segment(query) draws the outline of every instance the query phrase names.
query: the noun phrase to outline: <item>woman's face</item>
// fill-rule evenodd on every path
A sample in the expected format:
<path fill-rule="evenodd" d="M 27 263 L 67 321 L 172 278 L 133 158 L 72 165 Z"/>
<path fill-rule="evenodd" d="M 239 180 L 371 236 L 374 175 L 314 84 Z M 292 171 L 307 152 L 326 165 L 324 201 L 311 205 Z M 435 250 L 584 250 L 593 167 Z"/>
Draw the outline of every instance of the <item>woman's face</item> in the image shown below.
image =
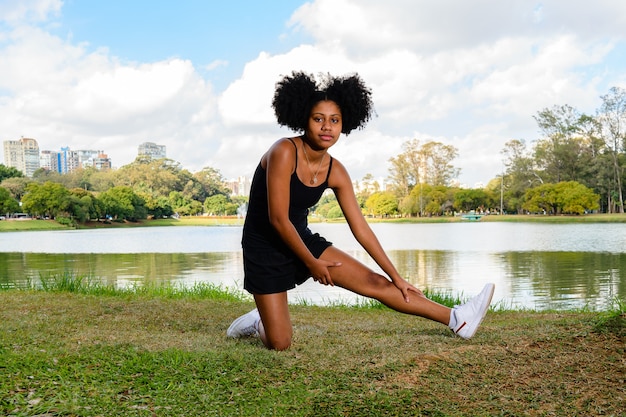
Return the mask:
<path fill-rule="evenodd" d="M 327 149 L 336 143 L 339 138 L 342 128 L 342 119 L 340 107 L 334 101 L 328 100 L 318 102 L 312 107 L 309 118 L 306 131 L 306 136 L 311 147 L 318 150 Z"/>

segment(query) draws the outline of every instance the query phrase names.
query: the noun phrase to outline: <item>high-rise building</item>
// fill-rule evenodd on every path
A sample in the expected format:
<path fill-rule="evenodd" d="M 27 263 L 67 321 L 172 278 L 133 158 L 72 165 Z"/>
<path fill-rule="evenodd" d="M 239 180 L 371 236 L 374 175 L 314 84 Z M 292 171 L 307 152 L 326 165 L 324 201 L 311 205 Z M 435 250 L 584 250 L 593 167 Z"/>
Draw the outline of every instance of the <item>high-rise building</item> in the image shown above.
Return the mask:
<path fill-rule="evenodd" d="M 51 172 L 60 173 L 60 165 L 61 161 L 59 152 L 52 151 L 48 150 L 41 150 L 40 153 L 40 167 L 45 169 Z"/>
<path fill-rule="evenodd" d="M 95 157 L 91 159 L 91 165 L 89 166 L 93 166 L 96 170 L 107 170 L 112 168 L 112 166 L 111 161 L 107 154 L 101 153 Z"/>
<path fill-rule="evenodd" d="M 241 176 L 236 179 L 225 181 L 225 186 L 230 189 L 231 195 L 236 196 L 248 196 L 250 187 L 250 181 L 246 176 Z"/>
<path fill-rule="evenodd" d="M 37 142 L 35 139 L 27 138 L 21 138 L 21 139 L 13 141 L 12 140 L 4 141 L 4 155 L 5 165 L 8 167 L 13 167 L 21 171 L 26 177 L 31 177 L 36 170 L 40 168 L 40 162 L 39 147 Z"/>
<path fill-rule="evenodd" d="M 62 147 L 60 151 L 60 172 L 64 174 L 69 173 L 74 171 L 80 167 L 80 162 L 78 153 L 76 151 L 72 151 L 69 147 Z"/>
<path fill-rule="evenodd" d="M 68 147 L 62 147 L 59 153 L 59 172 L 64 173 L 70 173 L 80 168 L 93 167 L 97 169 L 111 169 L 111 162 L 109 157 L 105 154 L 103 150 L 72 150 Z"/>
<path fill-rule="evenodd" d="M 77 156 L 78 160 L 78 164 L 80 168 L 93 167 L 94 165 L 94 160 L 98 158 L 99 156 L 104 154 L 104 150 L 77 150 L 73 152 L 75 152 Z"/>
<path fill-rule="evenodd" d="M 157 159 L 161 159 L 166 158 L 166 147 L 163 145 L 158 145 L 154 143 L 150 142 L 145 142 L 140 144 L 138 148 L 138 156 L 147 156 L 154 160 Z"/>

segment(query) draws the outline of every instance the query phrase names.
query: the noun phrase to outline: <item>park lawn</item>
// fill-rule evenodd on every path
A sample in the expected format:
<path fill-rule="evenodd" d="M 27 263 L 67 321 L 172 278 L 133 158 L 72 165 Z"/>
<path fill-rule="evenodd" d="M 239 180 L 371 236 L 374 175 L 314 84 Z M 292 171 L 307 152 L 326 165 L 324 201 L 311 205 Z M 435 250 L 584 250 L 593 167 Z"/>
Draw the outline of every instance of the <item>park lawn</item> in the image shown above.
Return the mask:
<path fill-rule="evenodd" d="M 622 313 L 501 311 L 489 313 L 474 339 L 467 341 L 454 337 L 444 325 L 382 309 L 293 305 L 294 345 L 284 353 L 265 350 L 257 338 L 230 340 L 224 334 L 233 319 L 254 307 L 249 301 L 142 295 L 96 295 L 25 290 L 0 290 L 0 415 L 17 416 L 461 416 L 626 416 L 626 319 Z"/>
<path fill-rule="evenodd" d="M 53 220 L 23 220 L 4 220 L 0 221 L 0 232 L 4 231 L 8 232 L 19 231 L 34 231 L 57 230 L 67 230 L 68 227 L 57 222 Z"/>
<path fill-rule="evenodd" d="M 134 222 L 126 221 L 119 222 L 113 221 L 91 221 L 77 226 L 81 229 L 118 228 L 160 226 L 243 226 L 243 218 L 235 216 L 186 216 L 187 217 L 144 220 Z M 559 216 L 507 215 L 503 216 L 493 215 L 484 216 L 478 221 L 483 222 L 531 222 L 554 223 L 626 223 L 626 214 L 594 214 L 582 216 Z M 45 230 L 71 229 L 52 220 L 11 220 L 7 221 L 0 221 L 0 231 Z M 458 215 L 457 217 L 438 217 L 386 218 L 367 218 L 368 222 L 375 223 L 383 222 L 396 223 L 437 223 L 460 222 L 465 221 Z M 322 222 L 339 223 L 345 222 L 344 218 L 334 219 L 321 219 L 313 216 L 309 219 L 310 223 Z"/>

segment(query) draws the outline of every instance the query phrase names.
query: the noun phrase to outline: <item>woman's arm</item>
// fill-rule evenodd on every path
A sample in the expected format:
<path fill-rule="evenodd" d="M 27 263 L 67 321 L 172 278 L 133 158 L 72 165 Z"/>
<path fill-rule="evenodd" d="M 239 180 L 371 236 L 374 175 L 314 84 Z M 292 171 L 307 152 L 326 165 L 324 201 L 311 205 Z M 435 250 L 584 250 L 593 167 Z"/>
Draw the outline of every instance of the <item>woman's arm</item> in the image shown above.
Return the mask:
<path fill-rule="evenodd" d="M 397 270 L 383 249 L 379 241 L 362 214 L 361 209 L 356 199 L 351 180 L 344 166 L 335 159 L 329 183 L 336 196 L 342 211 L 354 236 L 359 243 L 388 276 L 394 284 L 402 293 L 408 303 L 409 290 L 423 296 L 422 292 L 410 284 L 400 276 Z"/>
<path fill-rule="evenodd" d="M 290 185 L 291 177 L 295 169 L 295 162 L 296 154 L 294 146 L 287 138 L 273 145 L 264 157 L 263 163 L 265 164 L 268 195 L 268 210 L 270 223 L 282 239 L 310 271 L 313 278 L 327 285 L 332 283 L 328 267 L 341 265 L 339 263 L 327 262 L 315 258 L 308 249 L 297 232 L 289 217 L 290 193 Z"/>

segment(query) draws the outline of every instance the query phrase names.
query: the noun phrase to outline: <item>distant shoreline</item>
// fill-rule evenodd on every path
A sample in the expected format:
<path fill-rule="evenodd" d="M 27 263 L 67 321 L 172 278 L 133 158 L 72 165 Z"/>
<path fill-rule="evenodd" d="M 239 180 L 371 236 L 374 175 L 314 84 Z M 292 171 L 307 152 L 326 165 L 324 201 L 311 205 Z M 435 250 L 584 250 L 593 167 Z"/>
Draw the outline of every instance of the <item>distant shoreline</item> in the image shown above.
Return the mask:
<path fill-rule="evenodd" d="M 521 223 L 525 222 L 556 223 L 626 223 L 626 214 L 593 214 L 581 216 L 566 215 L 560 216 L 536 215 L 484 215 L 478 220 L 464 220 L 460 216 L 448 217 L 374 218 L 366 218 L 371 223 L 434 223 L 469 222 L 475 223 L 486 222 L 514 222 Z M 243 226 L 243 218 L 235 216 L 190 216 L 186 217 L 145 220 L 135 222 L 93 221 L 78 225 L 77 229 L 126 228 L 133 227 L 180 226 Z M 62 225 L 53 220 L 32 220 L 17 219 L 13 220 L 0 220 L 0 232 L 60 230 L 71 230 L 69 226 Z M 343 223 L 345 219 L 320 219 L 313 216 L 309 219 L 309 223 Z"/>

